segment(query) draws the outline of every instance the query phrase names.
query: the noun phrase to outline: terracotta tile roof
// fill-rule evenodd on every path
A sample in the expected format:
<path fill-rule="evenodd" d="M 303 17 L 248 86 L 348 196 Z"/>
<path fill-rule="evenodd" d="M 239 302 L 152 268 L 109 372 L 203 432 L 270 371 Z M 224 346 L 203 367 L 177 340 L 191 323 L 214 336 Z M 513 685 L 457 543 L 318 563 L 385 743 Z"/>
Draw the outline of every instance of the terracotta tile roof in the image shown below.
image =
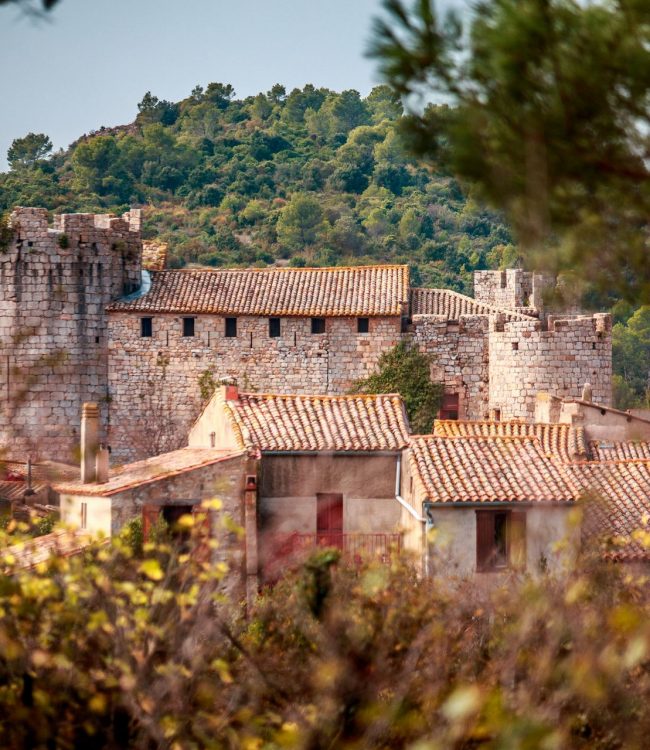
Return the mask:
<path fill-rule="evenodd" d="M 186 448 L 181 449 L 149 458 L 113 469 L 109 474 L 109 481 L 101 484 L 92 483 L 84 484 L 80 482 L 62 483 L 55 485 L 54 489 L 61 494 L 97 496 L 110 496 L 143 485 L 170 478 L 177 475 L 242 455 L 242 451 L 229 451 L 201 448 Z"/>
<path fill-rule="evenodd" d="M 239 400 L 224 401 L 242 448 L 256 448 L 262 451 L 358 451 L 399 450 L 407 445 L 409 429 L 402 399 L 398 394 L 374 395 L 348 395 L 344 396 L 245 394 L 239 393 Z"/>
<path fill-rule="evenodd" d="M 450 420 L 434 420 L 433 435 L 441 437 L 485 437 L 489 436 L 510 437 L 524 436 L 529 437 L 535 437 L 539 440 L 545 454 L 549 457 L 558 459 L 564 462 L 570 462 L 578 460 L 586 460 L 587 453 L 583 427 L 564 424 L 527 423 L 519 421 L 472 421 Z"/>
<path fill-rule="evenodd" d="M 150 291 L 134 299 L 118 301 L 109 306 L 108 310 L 119 311 L 181 313 L 187 312 L 229 315 L 294 316 L 399 316 L 408 301 L 408 266 L 372 266 L 319 268 L 285 268 L 234 270 L 176 270 L 151 272 L 152 284 Z"/>
<path fill-rule="evenodd" d="M 609 462 L 594 462 L 576 465 L 569 468 L 583 492 L 587 494 L 582 528 L 583 542 L 588 544 L 598 538 L 604 537 L 610 541 L 605 556 L 611 559 L 622 561 L 650 560 L 650 548 L 646 548 L 633 534 L 642 528 L 648 530 L 647 522 L 650 517 L 650 462 L 634 461 L 613 461 Z"/>
<path fill-rule="evenodd" d="M 594 440 L 589 442 L 589 447 L 591 455 L 595 461 L 620 460 L 650 460 L 650 442 L 646 441 L 617 441 Z"/>
<path fill-rule="evenodd" d="M 57 530 L 56 531 L 4 549 L 0 555 L 0 560 L 9 564 L 10 568 L 29 569 L 42 562 L 46 562 L 51 556 L 70 557 L 82 552 L 94 542 L 88 532 L 80 531 Z M 108 544 L 109 540 L 105 539 L 100 544 Z"/>
<path fill-rule="evenodd" d="M 27 485 L 25 481 L 12 481 L 0 480 L 0 500 L 7 502 L 11 502 L 15 501 L 24 502 L 25 494 L 27 490 Z M 43 497 L 47 495 L 47 484 L 40 482 L 33 482 L 31 488 L 40 501 Z"/>
<path fill-rule="evenodd" d="M 162 271 L 166 268 L 166 263 L 169 244 L 155 240 L 143 240 L 142 245 L 142 268 L 151 271 Z"/>
<path fill-rule="evenodd" d="M 450 290 L 429 288 L 411 288 L 411 315 L 434 315 L 441 316 L 449 320 L 457 320 L 462 316 L 504 314 L 506 321 L 521 320 L 532 320 L 532 317 L 515 311 L 495 307 L 478 301 L 472 298 Z"/>
<path fill-rule="evenodd" d="M 482 503 L 499 502 L 565 502 L 577 499 L 579 490 L 564 465 L 547 457 L 538 439 L 530 437 L 454 437 L 416 436 L 411 439 L 409 460 L 414 476 L 418 478 L 430 501 L 443 503 L 460 502 Z"/>
<path fill-rule="evenodd" d="M 73 481 L 79 477 L 80 471 L 79 466 L 46 460 L 33 463 L 31 472 L 33 481 L 51 482 L 52 481 Z M 26 479 L 28 471 L 27 463 L 23 461 L 15 461 L 0 461 L 0 480 L 7 480 Z"/>

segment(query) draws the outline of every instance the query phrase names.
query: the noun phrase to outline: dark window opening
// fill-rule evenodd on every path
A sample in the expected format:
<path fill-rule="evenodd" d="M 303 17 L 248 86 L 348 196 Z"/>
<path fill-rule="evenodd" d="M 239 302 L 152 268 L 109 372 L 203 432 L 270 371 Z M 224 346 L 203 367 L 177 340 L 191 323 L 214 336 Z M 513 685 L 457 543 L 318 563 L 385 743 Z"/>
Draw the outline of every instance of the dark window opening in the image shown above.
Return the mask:
<path fill-rule="evenodd" d="M 153 325 L 152 327 L 153 318 L 149 317 L 142 317 L 141 320 L 141 337 L 152 337 L 152 333 Z"/>
<path fill-rule="evenodd" d="M 97 345 L 100 341 L 100 337 L 99 336 L 95 336 L 95 342 Z"/>
<path fill-rule="evenodd" d="M 459 420 L 459 393 L 444 393 L 442 397 L 441 406 L 439 413 L 438 418 L 442 420 Z"/>
<path fill-rule="evenodd" d="M 363 334 L 369 333 L 369 318 L 361 317 L 357 319 L 357 327 L 358 333 Z"/>
<path fill-rule="evenodd" d="M 512 350 L 518 350 L 519 346 L 518 342 L 512 342 Z"/>
<path fill-rule="evenodd" d="M 280 337 L 281 331 L 280 318 L 269 318 L 269 337 Z"/>
<path fill-rule="evenodd" d="M 237 318 L 231 317 L 225 318 L 225 337 L 237 337 Z"/>
<path fill-rule="evenodd" d="M 482 510 L 476 512 L 477 533 L 477 571 L 499 571 L 510 567 L 524 569 L 526 565 L 526 513 L 519 511 L 486 511 Z"/>
<path fill-rule="evenodd" d="M 183 331 L 182 333 L 183 337 L 193 337 L 195 334 L 195 319 L 190 317 L 186 318 L 183 318 Z"/>
<path fill-rule="evenodd" d="M 325 318 L 311 318 L 311 334 L 321 334 L 325 333 Z"/>

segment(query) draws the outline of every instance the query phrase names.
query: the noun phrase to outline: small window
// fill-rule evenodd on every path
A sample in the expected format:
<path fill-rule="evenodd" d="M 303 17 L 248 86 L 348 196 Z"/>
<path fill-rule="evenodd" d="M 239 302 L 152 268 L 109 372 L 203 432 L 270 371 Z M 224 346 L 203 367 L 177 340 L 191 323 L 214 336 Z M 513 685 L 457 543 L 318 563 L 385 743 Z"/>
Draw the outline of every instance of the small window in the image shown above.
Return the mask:
<path fill-rule="evenodd" d="M 183 337 L 193 337 L 195 334 L 195 319 L 188 317 L 183 319 Z"/>
<path fill-rule="evenodd" d="M 321 334 L 325 333 L 325 318 L 311 318 L 311 334 Z"/>
<path fill-rule="evenodd" d="M 459 393 L 444 393 L 442 397 L 441 407 L 439 413 L 438 418 L 442 420 L 458 420 L 459 416 Z"/>
<path fill-rule="evenodd" d="M 80 509 L 80 529 L 87 529 L 87 503 L 83 502 L 82 501 Z"/>
<path fill-rule="evenodd" d="M 357 327 L 358 333 L 363 334 L 369 333 L 369 318 L 365 317 L 361 317 L 357 319 Z"/>
<path fill-rule="evenodd" d="M 519 349 L 519 345 L 518 342 L 512 342 L 512 350 L 516 351 L 517 350 Z"/>
<path fill-rule="evenodd" d="M 225 318 L 225 337 L 237 337 L 237 318 L 231 317 Z"/>
<path fill-rule="evenodd" d="M 496 511 L 482 510 L 476 512 L 477 536 L 477 571 L 482 572 L 503 570 L 509 568 L 515 568 L 526 569 L 526 513 L 521 511 Z"/>
<path fill-rule="evenodd" d="M 152 325 L 153 319 L 150 317 L 142 317 L 141 320 L 141 337 L 152 337 L 152 331 L 153 327 Z"/>
<path fill-rule="evenodd" d="M 269 318 L 269 337 L 280 337 L 281 333 L 280 318 Z"/>

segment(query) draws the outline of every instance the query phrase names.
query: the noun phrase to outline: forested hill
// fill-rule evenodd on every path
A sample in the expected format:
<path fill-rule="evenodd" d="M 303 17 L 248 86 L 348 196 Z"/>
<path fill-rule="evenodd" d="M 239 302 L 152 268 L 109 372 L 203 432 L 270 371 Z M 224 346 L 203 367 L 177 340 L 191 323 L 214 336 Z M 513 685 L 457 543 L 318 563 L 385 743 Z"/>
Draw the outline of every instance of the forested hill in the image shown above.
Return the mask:
<path fill-rule="evenodd" d="M 278 84 L 267 93 L 239 100 L 230 85 L 213 83 L 177 103 L 163 101 L 147 93 L 138 106 L 139 114 L 131 125 L 98 131 L 77 140 L 67 151 L 48 156 L 49 138 L 34 136 L 16 140 L 9 152 L 10 172 L 0 175 L 0 210 L 17 205 L 45 206 L 55 212 L 120 211 L 131 205 L 145 205 L 145 235 L 170 242 L 173 267 L 196 263 L 212 266 L 263 265 L 281 262 L 297 265 L 322 265 L 409 262 L 416 282 L 471 291 L 471 270 L 511 264 L 516 256 L 509 231 L 498 216 L 477 205 L 453 179 L 419 165 L 402 150 L 397 127 L 402 109 L 385 86 L 376 87 L 365 100 L 352 90 L 339 93 L 310 86 L 288 93 Z"/>

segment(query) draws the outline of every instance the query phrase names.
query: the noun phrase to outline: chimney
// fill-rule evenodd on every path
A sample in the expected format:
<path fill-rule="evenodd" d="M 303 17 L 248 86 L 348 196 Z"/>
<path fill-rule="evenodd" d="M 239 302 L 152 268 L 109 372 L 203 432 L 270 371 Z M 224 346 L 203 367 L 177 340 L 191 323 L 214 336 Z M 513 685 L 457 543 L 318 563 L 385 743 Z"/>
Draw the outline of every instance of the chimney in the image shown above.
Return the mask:
<path fill-rule="evenodd" d="M 226 401 L 239 401 L 239 396 L 238 389 L 237 385 L 227 384 L 224 386 L 225 390 L 224 397 Z"/>
<path fill-rule="evenodd" d="M 109 469 L 109 458 L 110 454 L 108 448 L 101 444 L 97 451 L 95 464 L 96 470 L 96 483 L 104 483 L 108 481 Z"/>
<path fill-rule="evenodd" d="M 99 446 L 99 409 L 97 403 L 93 402 L 85 402 L 82 407 L 81 428 L 81 483 L 90 483 L 96 481 L 96 462 L 97 450 Z"/>

